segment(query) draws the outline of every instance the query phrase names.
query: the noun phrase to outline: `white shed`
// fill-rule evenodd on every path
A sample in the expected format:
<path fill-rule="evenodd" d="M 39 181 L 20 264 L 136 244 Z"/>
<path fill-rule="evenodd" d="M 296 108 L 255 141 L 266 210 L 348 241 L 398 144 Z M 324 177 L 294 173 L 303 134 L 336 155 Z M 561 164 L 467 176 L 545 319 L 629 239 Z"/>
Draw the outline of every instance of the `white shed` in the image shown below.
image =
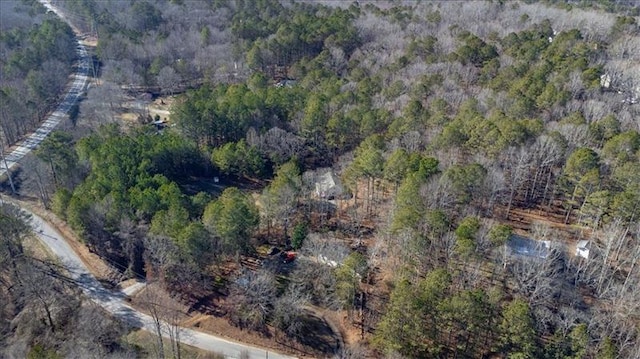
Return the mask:
<path fill-rule="evenodd" d="M 341 196 L 343 193 L 343 189 L 339 179 L 334 174 L 330 169 L 323 173 L 318 173 L 315 183 L 315 195 L 320 198 L 327 199 L 332 199 Z"/>
<path fill-rule="evenodd" d="M 576 256 L 579 256 L 588 259 L 590 250 L 589 249 L 589 241 L 587 240 L 581 240 L 577 243 L 576 252 Z"/>

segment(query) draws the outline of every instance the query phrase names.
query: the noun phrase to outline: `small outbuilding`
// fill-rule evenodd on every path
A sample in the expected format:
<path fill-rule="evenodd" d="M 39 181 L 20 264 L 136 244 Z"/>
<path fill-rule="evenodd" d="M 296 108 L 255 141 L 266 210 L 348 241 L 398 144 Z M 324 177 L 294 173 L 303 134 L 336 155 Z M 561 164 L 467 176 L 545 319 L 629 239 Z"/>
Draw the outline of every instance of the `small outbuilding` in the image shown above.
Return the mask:
<path fill-rule="evenodd" d="M 341 196 L 344 194 L 344 190 L 340 182 L 339 178 L 335 175 L 331 169 L 327 169 L 323 171 L 319 170 L 316 174 L 315 183 L 315 195 L 319 198 L 326 199 L 330 200 Z"/>
<path fill-rule="evenodd" d="M 512 255 L 527 257 L 541 258 L 543 259 L 548 257 L 551 249 L 551 241 L 541 241 L 517 235 L 512 235 L 507 242 L 507 247 Z"/>
<path fill-rule="evenodd" d="M 587 240 L 581 240 L 577 242 L 576 251 L 576 256 L 580 256 L 588 260 L 590 251 L 589 246 L 590 242 Z"/>

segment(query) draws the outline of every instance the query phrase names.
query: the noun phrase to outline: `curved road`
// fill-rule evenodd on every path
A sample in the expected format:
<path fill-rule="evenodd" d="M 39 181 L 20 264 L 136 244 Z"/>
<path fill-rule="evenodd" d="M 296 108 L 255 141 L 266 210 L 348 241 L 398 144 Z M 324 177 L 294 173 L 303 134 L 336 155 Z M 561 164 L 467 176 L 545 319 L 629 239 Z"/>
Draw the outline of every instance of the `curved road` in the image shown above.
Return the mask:
<path fill-rule="evenodd" d="M 65 240 L 61 234 L 39 216 L 27 211 L 32 217 L 31 225 L 41 241 L 58 257 L 62 265 L 67 268 L 69 275 L 88 297 L 119 319 L 134 327 L 141 328 L 150 332 L 155 333 L 156 328 L 152 317 L 140 312 L 125 303 L 126 294 L 106 289 L 101 284 L 88 270 L 83 262 Z M 235 342 L 186 328 L 180 328 L 180 342 L 205 350 L 220 353 L 229 358 L 239 358 L 244 352 L 249 358 L 256 359 L 268 358 L 275 359 L 292 359 L 293 357 L 267 351 L 263 349 Z M 165 330 L 162 335 L 169 339 L 169 333 Z"/>
<path fill-rule="evenodd" d="M 41 241 L 54 253 L 68 270 L 70 276 L 90 299 L 104 308 L 116 317 L 131 325 L 154 333 L 156 328 L 152 317 L 138 311 L 125 303 L 126 293 L 108 290 L 92 275 L 80 258 L 60 234 L 48 223 L 38 216 L 23 208 L 33 219 L 31 225 Z M 25 140 L 13 151 L 7 155 L 0 165 L 0 177 L 17 164 L 24 156 L 37 147 L 60 122 L 67 117 L 69 111 L 76 103 L 82 94 L 88 81 L 89 65 L 89 59 L 86 49 L 82 44 L 78 43 L 76 50 L 80 60 L 74 78 L 66 95 L 57 108 L 38 129 Z M 229 358 L 239 358 L 242 354 L 249 358 L 256 359 L 268 358 L 275 359 L 291 359 L 295 358 L 252 346 L 235 342 L 186 328 L 180 328 L 180 342 L 205 350 L 222 354 Z M 62 18 L 65 18 L 46 0 L 39 0 L 42 4 Z M 163 337 L 169 338 L 169 333 L 165 330 Z"/>

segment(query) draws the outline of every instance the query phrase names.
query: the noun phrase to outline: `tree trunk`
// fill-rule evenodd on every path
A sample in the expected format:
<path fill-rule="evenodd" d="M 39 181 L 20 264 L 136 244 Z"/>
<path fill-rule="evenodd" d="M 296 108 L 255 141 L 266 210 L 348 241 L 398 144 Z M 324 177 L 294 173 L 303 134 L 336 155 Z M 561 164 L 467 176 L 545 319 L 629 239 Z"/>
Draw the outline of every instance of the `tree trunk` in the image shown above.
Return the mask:
<path fill-rule="evenodd" d="M 42 304 L 46 314 L 48 323 L 50 327 L 51 332 L 55 332 L 55 326 L 52 317 L 51 312 L 49 306 L 46 302 L 45 300 L 41 299 Z"/>
<path fill-rule="evenodd" d="M 164 351 L 162 335 L 161 323 L 159 319 L 154 316 L 153 315 L 157 333 L 158 357 L 160 359 L 164 359 Z"/>
<path fill-rule="evenodd" d="M 0 141 L 0 153 L 2 161 L 6 170 L 6 172 L 10 185 L 12 192 L 15 195 L 17 193 L 13 182 L 12 175 L 7 162 L 6 159 L 4 152 L 4 145 L 2 141 Z"/>

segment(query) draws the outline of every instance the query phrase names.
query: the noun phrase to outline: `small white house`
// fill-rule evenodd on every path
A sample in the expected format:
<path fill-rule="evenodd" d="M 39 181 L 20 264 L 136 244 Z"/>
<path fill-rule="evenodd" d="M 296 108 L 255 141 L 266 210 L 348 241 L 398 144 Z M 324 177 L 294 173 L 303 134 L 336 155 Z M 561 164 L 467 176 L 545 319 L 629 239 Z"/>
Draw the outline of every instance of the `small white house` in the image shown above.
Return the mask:
<path fill-rule="evenodd" d="M 581 240 L 577 243 L 576 252 L 576 256 L 579 256 L 588 259 L 590 250 L 589 249 L 589 241 L 585 240 Z"/>
<path fill-rule="evenodd" d="M 606 88 L 604 89 L 609 89 L 611 85 L 611 77 L 610 75 L 605 73 L 606 74 L 601 75 L 600 78 L 600 83 L 601 87 Z"/>
<path fill-rule="evenodd" d="M 539 258 L 543 259 L 548 257 L 551 251 L 551 242 L 547 240 L 543 241 L 533 239 L 513 234 L 506 243 L 506 245 L 510 253 L 515 256 Z"/>
<path fill-rule="evenodd" d="M 325 199 L 332 199 L 341 196 L 343 193 L 343 189 L 338 178 L 334 174 L 330 169 L 325 172 L 317 176 L 315 184 L 315 195 L 320 198 Z"/>

